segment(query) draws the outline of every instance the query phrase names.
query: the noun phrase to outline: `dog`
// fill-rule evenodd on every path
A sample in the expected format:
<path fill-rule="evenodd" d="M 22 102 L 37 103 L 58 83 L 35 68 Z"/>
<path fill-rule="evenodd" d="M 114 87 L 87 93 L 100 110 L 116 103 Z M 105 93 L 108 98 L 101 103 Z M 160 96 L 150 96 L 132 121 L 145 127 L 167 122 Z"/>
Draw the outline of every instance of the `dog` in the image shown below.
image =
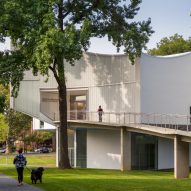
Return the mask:
<path fill-rule="evenodd" d="M 32 184 L 35 183 L 36 185 L 37 180 L 41 181 L 39 182 L 42 183 L 42 177 L 44 169 L 43 167 L 40 167 L 36 169 L 34 171 L 34 168 L 31 172 L 31 178 Z"/>

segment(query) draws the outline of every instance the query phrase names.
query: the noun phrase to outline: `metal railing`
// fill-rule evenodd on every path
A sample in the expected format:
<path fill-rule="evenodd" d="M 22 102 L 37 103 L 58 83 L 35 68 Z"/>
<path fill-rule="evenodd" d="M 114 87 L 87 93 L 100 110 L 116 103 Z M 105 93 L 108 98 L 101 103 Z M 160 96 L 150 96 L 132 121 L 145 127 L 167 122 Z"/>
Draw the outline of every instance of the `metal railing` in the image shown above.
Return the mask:
<path fill-rule="evenodd" d="M 168 114 L 148 113 L 143 113 L 123 112 L 104 112 L 102 116 L 102 123 L 121 124 L 130 125 L 134 124 L 138 126 L 143 125 L 147 125 L 172 129 L 179 130 L 187 131 L 191 131 L 191 116 L 189 115 Z M 70 120 L 79 120 L 93 122 L 99 122 L 99 117 L 98 112 L 92 111 L 94 112 L 88 111 L 82 111 L 75 110 L 71 111 L 68 111 L 67 116 L 69 121 Z M 46 114 L 47 117 L 54 121 L 59 121 L 59 113 L 54 112 L 56 113 Z"/>

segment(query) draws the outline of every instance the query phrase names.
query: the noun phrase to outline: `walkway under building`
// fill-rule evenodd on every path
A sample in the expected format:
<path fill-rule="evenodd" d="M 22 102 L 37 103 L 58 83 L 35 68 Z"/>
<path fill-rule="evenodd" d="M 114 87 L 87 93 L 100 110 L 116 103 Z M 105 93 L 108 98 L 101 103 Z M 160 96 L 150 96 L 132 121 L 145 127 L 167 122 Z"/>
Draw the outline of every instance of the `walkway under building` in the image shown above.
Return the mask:
<path fill-rule="evenodd" d="M 116 129 L 120 130 L 121 148 L 121 171 L 127 170 L 131 170 L 131 138 L 130 134 L 134 132 L 139 133 L 172 139 L 174 142 L 174 175 L 176 179 L 183 178 L 187 178 L 189 175 L 189 144 L 191 141 L 191 126 L 189 123 L 190 116 L 171 115 L 147 114 L 129 113 L 127 114 L 115 114 L 115 117 L 110 117 L 115 113 L 105 114 L 104 113 L 103 122 L 97 122 L 97 120 L 92 120 L 95 118 L 90 118 L 90 112 L 88 118 L 86 112 L 86 117 L 82 120 L 68 120 L 68 126 L 70 129 L 75 128 L 85 128 L 112 129 Z M 55 122 L 59 127 L 59 122 Z M 122 115 L 125 117 L 123 119 Z"/>

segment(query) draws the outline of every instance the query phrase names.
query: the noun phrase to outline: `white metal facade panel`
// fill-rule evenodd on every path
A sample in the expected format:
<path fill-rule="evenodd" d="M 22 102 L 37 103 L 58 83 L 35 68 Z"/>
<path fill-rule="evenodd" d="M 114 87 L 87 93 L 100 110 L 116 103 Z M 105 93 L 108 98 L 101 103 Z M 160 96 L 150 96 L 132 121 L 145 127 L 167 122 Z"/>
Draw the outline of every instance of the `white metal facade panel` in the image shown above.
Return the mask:
<path fill-rule="evenodd" d="M 87 103 L 89 111 L 96 111 L 99 105 L 101 105 L 105 111 L 112 112 L 122 112 L 137 111 L 138 113 L 135 103 L 139 103 L 139 98 L 136 94 L 137 88 L 137 84 L 136 80 L 135 69 L 139 62 L 135 65 L 131 65 L 127 56 L 125 55 L 103 55 L 90 53 L 86 53 L 81 60 L 75 62 L 75 66 L 71 66 L 68 62 L 65 66 L 66 74 L 66 82 L 68 90 L 71 89 L 76 89 L 76 91 L 79 89 L 86 88 L 88 92 L 88 103 Z M 51 71 L 49 73 L 49 78 L 47 82 L 45 82 L 47 78 L 42 76 L 32 77 L 32 72 L 27 71 L 24 79 L 21 83 L 20 89 L 18 97 L 14 101 L 14 109 L 40 119 L 40 89 L 57 89 L 57 83 Z"/>
<path fill-rule="evenodd" d="M 29 115 L 33 117 L 37 117 L 39 116 L 40 102 L 39 85 L 39 81 L 22 81 L 20 85 L 20 88 L 18 97 L 15 99 L 14 104 L 14 109 L 20 112 L 22 112 Z"/>
<path fill-rule="evenodd" d="M 50 70 L 49 73 L 49 77 L 47 82 L 47 76 L 40 76 L 39 87 L 40 88 L 57 88 L 58 86 L 57 82 L 56 81 L 52 72 Z"/>
<path fill-rule="evenodd" d="M 126 55 L 100 55 L 89 53 L 88 54 L 84 54 L 84 57 L 80 60 L 75 62 L 75 66 L 71 66 L 70 64 L 66 64 L 66 76 L 67 86 L 68 88 L 75 87 L 87 87 L 92 86 L 107 85 L 119 83 L 124 82 L 131 82 L 136 80 L 135 77 L 135 65 L 131 65 Z"/>
<path fill-rule="evenodd" d="M 141 112 L 150 113 L 163 113 L 182 114 L 184 115 L 189 114 L 189 109 L 191 105 L 191 77 L 190 73 L 191 69 L 191 53 L 186 54 L 181 54 L 171 57 L 155 57 L 143 54 L 141 58 Z"/>
<path fill-rule="evenodd" d="M 160 138 L 159 136 L 158 141 L 158 167 L 159 171 L 161 169 L 167 169 L 174 168 L 174 141 L 172 139 Z"/>
<path fill-rule="evenodd" d="M 41 129 L 40 126 L 40 120 L 35 118 L 33 118 L 33 128 L 34 130 L 38 130 Z M 44 125 L 43 129 L 48 130 L 56 129 L 56 127 L 50 124 L 46 123 L 44 123 Z"/>
<path fill-rule="evenodd" d="M 125 84 L 121 84 L 104 86 L 92 87 L 89 88 L 89 111 L 95 111 L 97 110 L 99 105 L 101 105 L 104 110 L 104 111 L 109 112 L 139 112 L 136 108 L 136 100 L 137 98 L 135 94 L 136 88 L 136 83 L 129 83 Z"/>
<path fill-rule="evenodd" d="M 170 139 L 162 138 L 158 138 L 158 168 L 159 170 L 163 169 L 167 169 L 174 168 L 174 140 Z M 189 144 L 189 163 L 191 167 L 191 144 Z"/>
<path fill-rule="evenodd" d="M 37 81 L 41 78 L 40 77 L 39 75 L 35 76 L 34 76 L 31 70 L 27 71 L 25 71 L 24 80 L 29 81 Z"/>
<path fill-rule="evenodd" d="M 120 149 L 120 131 L 114 130 L 87 130 L 87 168 L 114 169 L 120 169 L 121 158 Z"/>

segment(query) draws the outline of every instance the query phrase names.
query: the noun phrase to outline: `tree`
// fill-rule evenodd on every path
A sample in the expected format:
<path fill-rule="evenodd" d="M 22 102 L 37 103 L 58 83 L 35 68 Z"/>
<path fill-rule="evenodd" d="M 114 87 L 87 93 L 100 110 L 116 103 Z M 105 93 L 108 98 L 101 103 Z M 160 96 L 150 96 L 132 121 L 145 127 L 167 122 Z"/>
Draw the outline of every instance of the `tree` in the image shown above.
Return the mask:
<path fill-rule="evenodd" d="M 7 151 L 5 152 L 10 153 L 11 151 L 12 146 L 13 148 L 13 143 L 17 140 L 25 141 L 24 140 L 26 135 L 31 128 L 31 117 L 30 117 L 26 115 L 15 111 L 11 109 L 10 109 L 6 115 L 6 120 L 9 127 L 8 130 L 6 142 Z"/>
<path fill-rule="evenodd" d="M 31 117 L 28 116 L 24 114 L 11 110 L 9 106 L 10 98 L 10 91 L 8 86 L 3 86 L 5 85 L 0 84 L 0 141 L 6 142 L 7 151 L 5 152 L 9 153 L 13 150 L 10 148 L 14 146 L 12 145 L 15 140 L 24 140 L 24 136 L 30 128 L 31 126 Z"/>
<path fill-rule="evenodd" d="M 39 130 L 41 131 L 34 131 L 30 134 L 27 135 L 24 140 L 25 144 L 30 145 L 32 144 L 30 143 L 35 143 L 36 146 L 40 144 L 42 144 L 46 141 L 52 139 L 52 136 L 55 134 L 52 132 L 45 131 Z"/>
<path fill-rule="evenodd" d="M 10 93 L 9 88 L 8 86 L 3 86 L 1 83 L 0 86 L 0 142 L 5 142 L 3 143 L 7 142 L 8 132 L 9 132 L 9 128 L 8 124 L 6 120 L 6 115 L 9 108 Z"/>
<path fill-rule="evenodd" d="M 2 114 L 0 114 L 0 142 L 6 142 L 7 138 L 8 130 L 8 125 L 5 119 L 5 116 Z"/>
<path fill-rule="evenodd" d="M 1 83 L 0 85 L 0 113 L 3 113 L 4 114 L 9 107 L 9 98 L 10 98 L 9 94 L 9 90 L 8 86 L 3 86 Z"/>
<path fill-rule="evenodd" d="M 149 50 L 148 53 L 152 55 L 169 55 L 173 54 L 186 52 L 191 51 L 191 40 L 190 38 L 187 40 L 184 39 L 183 36 L 176 34 L 173 35 L 173 36 L 162 38 L 158 44 L 157 42 L 157 47 Z"/>
<path fill-rule="evenodd" d="M 136 57 L 140 56 L 142 48 L 145 48 L 150 36 L 153 32 L 150 26 L 150 19 L 140 22 L 136 22 L 134 18 L 138 12 L 141 0 L 133 0 L 129 1 L 121 0 L 85 0 L 81 1 L 77 0 L 0 0 L 0 38 L 3 42 L 5 36 L 10 36 L 15 51 L 0 53 L 0 71 L 1 75 L 0 80 L 5 83 L 11 81 L 13 88 L 13 95 L 16 96 L 19 87 L 19 83 L 23 78 L 23 72 L 32 68 L 35 75 L 38 71 L 42 75 L 49 75 L 50 70 L 53 74 L 58 84 L 60 122 L 59 132 L 60 136 L 60 155 L 59 168 L 71 168 L 68 157 L 67 116 L 66 87 L 65 80 L 65 64 L 69 63 L 73 65 L 75 61 L 82 57 L 83 51 L 87 51 L 90 44 L 91 37 L 102 37 L 107 36 L 110 41 L 116 46 L 118 51 L 121 46 L 125 47 L 124 51 L 128 54 L 130 59 L 133 63 Z"/>

